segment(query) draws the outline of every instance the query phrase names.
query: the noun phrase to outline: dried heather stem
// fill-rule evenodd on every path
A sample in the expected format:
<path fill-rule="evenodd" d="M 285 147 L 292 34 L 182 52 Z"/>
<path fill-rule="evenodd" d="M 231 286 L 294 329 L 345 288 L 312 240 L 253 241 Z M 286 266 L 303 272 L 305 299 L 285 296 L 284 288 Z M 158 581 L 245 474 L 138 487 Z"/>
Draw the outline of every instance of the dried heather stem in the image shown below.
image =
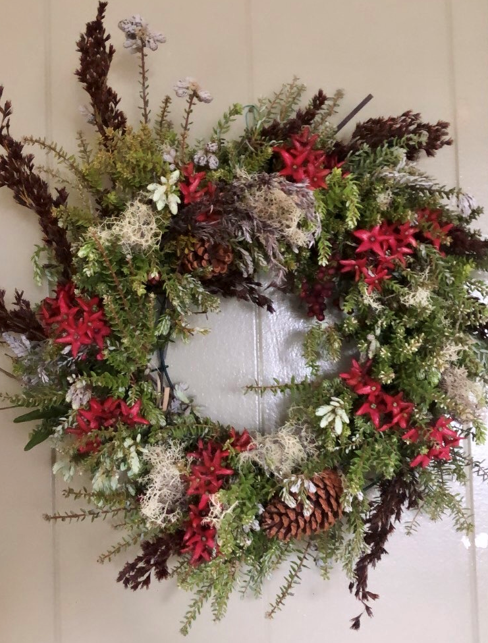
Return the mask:
<path fill-rule="evenodd" d="M 140 82 L 141 88 L 140 96 L 142 100 L 142 108 L 143 122 L 148 125 L 149 121 L 150 112 L 149 105 L 149 98 L 148 77 L 148 73 L 146 65 L 146 57 L 145 48 L 143 45 L 140 50 L 141 57 L 140 68 L 140 74 L 141 78 Z"/>
<path fill-rule="evenodd" d="M 197 94 L 194 90 L 188 97 L 187 102 L 187 106 L 185 110 L 185 117 L 184 122 L 182 128 L 181 140 L 180 145 L 180 159 L 184 162 L 184 156 L 188 137 L 191 124 L 190 118 L 193 110 Z"/>

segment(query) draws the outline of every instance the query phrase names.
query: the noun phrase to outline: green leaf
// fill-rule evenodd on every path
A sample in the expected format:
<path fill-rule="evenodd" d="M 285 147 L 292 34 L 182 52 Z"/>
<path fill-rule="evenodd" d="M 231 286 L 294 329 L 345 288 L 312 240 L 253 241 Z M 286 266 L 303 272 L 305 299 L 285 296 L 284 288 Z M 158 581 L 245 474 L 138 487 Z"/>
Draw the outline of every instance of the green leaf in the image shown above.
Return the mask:
<path fill-rule="evenodd" d="M 56 418 L 64 415 L 67 409 L 61 406 L 57 406 L 44 409 L 36 409 L 20 416 L 17 417 L 12 421 L 17 424 L 36 420 Z"/>
<path fill-rule="evenodd" d="M 24 451 L 29 451 L 34 447 L 40 444 L 49 438 L 54 432 L 54 428 L 47 426 L 41 426 L 33 431 L 30 438 L 28 442 L 24 448 Z"/>

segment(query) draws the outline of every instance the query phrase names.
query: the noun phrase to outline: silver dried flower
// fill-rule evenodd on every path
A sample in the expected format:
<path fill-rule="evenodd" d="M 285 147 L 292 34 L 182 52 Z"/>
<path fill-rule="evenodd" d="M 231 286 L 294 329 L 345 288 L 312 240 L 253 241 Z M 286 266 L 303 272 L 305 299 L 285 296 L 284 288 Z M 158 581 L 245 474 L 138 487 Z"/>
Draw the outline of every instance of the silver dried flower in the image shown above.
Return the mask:
<path fill-rule="evenodd" d="M 80 105 L 79 107 L 79 111 L 88 124 L 93 125 L 96 123 L 94 114 L 92 112 L 86 105 Z"/>
<path fill-rule="evenodd" d="M 175 162 L 176 158 L 176 153 L 177 155 L 176 149 L 172 148 L 166 149 L 163 153 L 162 157 L 165 162 L 169 163 L 169 166 L 170 170 L 175 170 L 176 168 Z"/>
<path fill-rule="evenodd" d="M 189 95 L 194 95 L 199 102 L 210 103 L 213 99 L 209 92 L 202 89 L 199 83 L 193 77 L 186 77 L 186 78 L 177 82 L 174 87 L 177 97 L 185 97 Z"/>
<path fill-rule="evenodd" d="M 91 398 L 91 386 L 83 379 L 76 379 L 69 388 L 66 394 L 66 401 L 71 404 L 73 409 L 77 410 L 89 402 Z"/>
<path fill-rule="evenodd" d="M 2 336 L 4 340 L 8 345 L 11 350 L 17 358 L 24 358 L 28 356 L 32 349 L 31 343 L 25 335 L 15 335 L 8 332 L 4 332 Z"/>
<path fill-rule="evenodd" d="M 205 148 L 196 152 L 193 158 L 195 164 L 199 166 L 208 166 L 212 170 L 216 170 L 219 166 L 219 161 L 215 153 L 217 151 L 218 147 L 217 143 L 208 143 Z"/>
<path fill-rule="evenodd" d="M 166 38 L 162 33 L 152 31 L 147 22 L 138 13 L 130 18 L 119 21 L 118 27 L 125 33 L 126 39 L 124 43 L 124 47 L 131 50 L 131 54 L 141 52 L 146 46 L 153 51 L 158 50 L 158 45 L 166 42 Z"/>
<path fill-rule="evenodd" d="M 195 164 L 199 166 L 205 166 L 207 163 L 207 155 L 206 155 L 204 150 L 198 150 L 194 155 L 193 159 Z"/>

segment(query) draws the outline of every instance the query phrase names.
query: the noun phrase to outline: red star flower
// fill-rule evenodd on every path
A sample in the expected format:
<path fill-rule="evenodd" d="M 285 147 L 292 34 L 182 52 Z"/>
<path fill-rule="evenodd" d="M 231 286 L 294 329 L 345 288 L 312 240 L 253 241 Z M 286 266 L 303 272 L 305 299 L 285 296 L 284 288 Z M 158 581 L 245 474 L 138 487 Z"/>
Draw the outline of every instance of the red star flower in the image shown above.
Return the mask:
<path fill-rule="evenodd" d="M 405 430 L 409 422 L 415 404 L 403 401 L 403 393 L 400 393 L 395 396 L 385 394 L 383 398 L 386 406 L 386 412 L 392 414 L 392 420 L 389 426 L 401 426 L 399 427 Z"/>
<path fill-rule="evenodd" d="M 349 372 L 340 373 L 339 377 L 343 379 L 347 385 L 354 389 L 358 386 L 362 385 L 365 380 L 365 377 L 371 365 L 371 359 L 362 366 L 354 359 L 352 361 L 352 366 Z"/>
<path fill-rule="evenodd" d="M 241 433 L 239 433 L 232 427 L 229 433 L 229 438 L 230 446 L 236 451 L 240 453 L 246 451 L 254 450 L 256 446 L 253 442 L 251 437 L 247 430 L 245 430 Z"/>
<path fill-rule="evenodd" d="M 66 429 L 66 432 L 78 437 L 78 445 L 77 449 L 80 454 L 83 454 L 93 452 L 97 452 L 101 445 L 101 440 L 97 437 L 87 439 L 87 436 L 92 433 L 92 429 L 81 416 L 77 416 L 77 427 Z"/>
<path fill-rule="evenodd" d="M 327 187 L 325 180 L 325 178 L 331 173 L 330 169 L 323 168 L 320 163 L 316 164 L 309 162 L 306 167 L 306 173 L 305 175 L 308 180 L 310 188 L 313 190 L 320 188 L 326 189 Z"/>
<path fill-rule="evenodd" d="M 191 453 L 187 456 L 195 459 L 196 463 L 191 466 L 191 472 L 188 478 L 189 482 L 189 486 L 187 490 L 187 495 L 203 495 L 216 493 L 221 488 L 224 478 L 233 474 L 233 470 L 224 466 L 224 461 L 228 456 L 230 452 L 222 450 L 221 446 L 210 440 L 205 446 L 202 440 L 198 440 L 198 451 Z"/>
<path fill-rule="evenodd" d="M 381 267 L 377 270 L 370 268 L 368 270 L 368 276 L 364 276 L 364 281 L 368 286 L 367 292 L 370 294 L 375 290 L 381 293 L 382 289 L 382 285 L 383 281 L 391 279 L 391 274 L 389 274 L 388 269 L 384 267 Z"/>
<path fill-rule="evenodd" d="M 355 280 L 357 283 L 362 275 L 367 275 L 367 261 L 366 257 L 361 259 L 341 260 L 339 262 L 343 267 L 340 272 L 343 273 L 354 271 L 355 275 Z"/>
<path fill-rule="evenodd" d="M 410 464 L 412 468 L 420 465 L 424 468 L 428 466 L 433 459 L 450 461 L 452 457 L 451 453 L 451 449 L 457 447 L 463 438 L 455 431 L 449 427 L 453 420 L 442 415 L 431 428 L 427 440 L 434 443 L 430 448 L 426 454 L 420 454 L 415 457 Z M 419 434 L 417 430 L 411 430 L 402 437 L 415 443 L 418 440 Z"/>
<path fill-rule="evenodd" d="M 139 400 L 131 406 L 128 406 L 124 400 L 120 400 L 120 418 L 123 423 L 131 427 L 137 424 L 149 425 L 150 424 L 147 420 L 140 416 L 140 410 L 143 401 Z"/>
<path fill-rule="evenodd" d="M 426 454 L 421 454 L 417 455 L 411 462 L 409 466 L 413 468 L 421 464 L 422 468 L 426 468 L 430 463 L 432 459 L 433 455 L 431 451 L 430 451 Z"/>
<path fill-rule="evenodd" d="M 92 344 L 92 340 L 89 336 L 87 323 L 82 319 L 77 320 L 73 318 L 62 323 L 60 327 L 60 336 L 55 339 L 55 343 L 71 345 L 71 352 L 74 358 L 76 358 L 81 347 L 85 345 L 88 346 Z"/>
<path fill-rule="evenodd" d="M 129 406 L 122 400 L 109 397 L 104 400 L 98 400 L 94 398 L 90 400 L 88 409 L 80 409 L 77 414 L 76 422 L 77 426 L 66 429 L 66 432 L 77 436 L 80 442 L 78 449 L 78 453 L 94 452 L 98 450 L 101 445 L 101 440 L 97 437 L 92 438 L 88 441 L 85 440 L 88 435 L 101 429 L 108 429 L 115 426 L 119 422 L 131 427 L 137 424 L 148 425 L 148 421 L 139 415 L 141 404 L 140 400 L 136 402 L 133 406 Z"/>
<path fill-rule="evenodd" d="M 441 224 L 438 218 L 440 214 L 442 214 L 440 210 L 432 211 L 428 208 L 417 211 L 419 223 L 424 224 L 429 227 L 421 231 L 424 237 L 431 241 L 435 248 L 440 252 L 440 245 L 445 242 L 447 236 L 454 224 Z"/>
<path fill-rule="evenodd" d="M 384 430 L 384 426 L 381 426 L 380 416 L 384 411 L 383 405 L 368 400 L 362 405 L 356 413 L 357 416 L 368 414 L 375 427 L 380 430 Z"/>
<path fill-rule="evenodd" d="M 190 565 L 197 565 L 202 562 L 209 562 L 216 552 L 217 554 L 216 533 L 216 529 L 203 521 L 207 514 L 207 512 L 198 506 L 190 505 L 190 517 L 186 525 L 186 530 L 183 539 L 184 546 L 181 550 L 181 553 L 191 553 Z"/>
<path fill-rule="evenodd" d="M 184 199 L 184 204 L 187 205 L 199 201 L 208 191 L 208 187 L 201 187 L 200 184 L 206 177 L 206 172 L 201 172 L 195 173 L 193 161 L 183 168 L 183 174 L 185 178 L 185 181 L 179 183 L 179 187 Z"/>
<path fill-rule="evenodd" d="M 389 239 L 391 235 L 385 234 L 378 224 L 370 230 L 358 230 L 353 232 L 353 235 L 361 240 L 361 244 L 357 247 L 356 252 L 357 253 L 365 252 L 371 250 L 380 256 L 385 256 L 385 244 Z"/>
<path fill-rule="evenodd" d="M 410 428 L 402 437 L 403 440 L 408 441 L 413 443 L 418 442 L 420 436 L 420 432 L 419 429 L 415 428 Z"/>
<path fill-rule="evenodd" d="M 379 397 L 383 397 L 383 393 L 381 389 L 381 384 L 369 377 L 368 376 L 364 382 L 353 388 L 355 392 L 362 395 L 367 395 L 369 401 L 377 401 Z"/>
<path fill-rule="evenodd" d="M 95 296 L 89 299 L 75 295 L 74 283 L 69 283 L 63 286 L 58 285 L 55 298 L 46 298 L 41 305 L 40 314 L 45 327 L 49 330 L 50 335 L 54 337 L 54 343 L 70 345 L 72 355 L 75 359 L 83 346 L 97 346 L 99 350 L 104 348 L 104 339 L 111 334 L 111 329 L 107 324 L 100 298 Z M 103 358 L 103 354 L 99 351 L 97 355 L 97 359 Z M 81 358 L 86 358 L 86 352 Z"/>
<path fill-rule="evenodd" d="M 300 134 L 291 136 L 291 146 L 285 147 L 274 147 L 272 150 L 280 155 L 283 162 L 284 166 L 279 172 L 280 175 L 289 177 L 296 182 L 307 182 L 310 189 L 314 190 L 320 188 L 327 189 L 326 178 L 335 167 L 340 167 L 343 163 L 337 163 L 337 157 L 327 155 L 322 151 L 313 149 L 318 139 L 317 135 L 310 136 L 310 128 L 305 127 Z"/>

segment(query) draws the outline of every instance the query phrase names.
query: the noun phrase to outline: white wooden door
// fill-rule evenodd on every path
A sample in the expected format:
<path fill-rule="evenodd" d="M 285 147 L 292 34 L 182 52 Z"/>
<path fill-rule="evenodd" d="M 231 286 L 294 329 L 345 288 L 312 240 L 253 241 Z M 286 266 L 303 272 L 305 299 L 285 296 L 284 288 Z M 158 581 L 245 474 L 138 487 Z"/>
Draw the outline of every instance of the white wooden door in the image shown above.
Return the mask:
<path fill-rule="evenodd" d="M 482 0 L 189 0 L 178 2 L 111 0 L 107 23 L 119 52 L 113 67 L 113 83 L 123 98 L 123 109 L 137 119 L 136 59 L 123 52 L 117 21 L 138 11 L 169 40 L 151 59 L 151 96 L 155 102 L 181 77 L 193 74 L 214 94 L 214 102 L 198 112 L 196 134 L 202 134 L 232 101 L 249 102 L 298 74 L 312 90 L 320 86 L 328 93 L 342 86 L 347 92 L 343 107 L 345 113 L 371 91 L 375 98 L 360 116 L 396 114 L 413 107 L 429 120 L 449 119 L 456 145 L 443 151 L 428 167 L 446 185 L 461 184 L 488 208 L 488 1 Z M 51 454 L 44 445 L 25 455 L 26 428 L 11 425 L 11 411 L 1 412 L 0 483 L 0 643 L 173 643 L 182 639 L 177 628 L 188 597 L 171 582 L 134 594 L 114 582 L 126 556 L 101 566 L 95 560 L 117 537 L 106 524 L 55 525 L 41 521 L 42 513 L 69 507 L 61 495 L 62 484 L 51 477 Z M 280 579 L 270 580 L 261 601 L 233 599 L 227 619 L 215 627 L 206 611 L 188 636 L 188 641 L 273 643 L 373 641 L 467 643 L 488 643 L 488 486 L 474 480 L 465 493 L 475 521 L 475 534 L 466 543 L 448 522 L 424 525 L 415 537 L 408 538 L 398 531 L 389 545 L 390 554 L 373 575 L 372 584 L 381 595 L 373 620 L 364 623 L 360 634 L 349 631 L 347 621 L 359 611 L 339 569 L 327 584 L 311 569 L 296 594 L 274 621 L 264 620 L 265 609 Z M 280 302 L 275 316 L 235 303 L 224 303 L 222 313 L 207 319 L 214 334 L 171 349 L 168 361 L 174 379 L 187 381 L 198 400 L 216 419 L 251 428 L 272 426 L 281 412 L 279 401 L 242 396 L 242 387 L 256 378 L 264 382 L 301 368 L 299 337 L 303 323 L 288 303 Z M 0 18 L 0 79 L 14 103 L 13 131 L 52 137 L 74 152 L 73 133 L 84 124 L 77 108 L 86 101 L 73 75 L 77 61 L 74 43 L 82 26 L 96 14 L 96 0 L 2 0 Z M 11 296 L 16 286 L 34 300 L 46 295 L 32 283 L 30 257 L 39 235 L 34 214 L 14 205 L 5 189 L 0 194 L 0 284 Z M 1 389 L 13 390 L 13 382 L 0 374 Z M 482 223 L 488 235 L 488 213 Z"/>

